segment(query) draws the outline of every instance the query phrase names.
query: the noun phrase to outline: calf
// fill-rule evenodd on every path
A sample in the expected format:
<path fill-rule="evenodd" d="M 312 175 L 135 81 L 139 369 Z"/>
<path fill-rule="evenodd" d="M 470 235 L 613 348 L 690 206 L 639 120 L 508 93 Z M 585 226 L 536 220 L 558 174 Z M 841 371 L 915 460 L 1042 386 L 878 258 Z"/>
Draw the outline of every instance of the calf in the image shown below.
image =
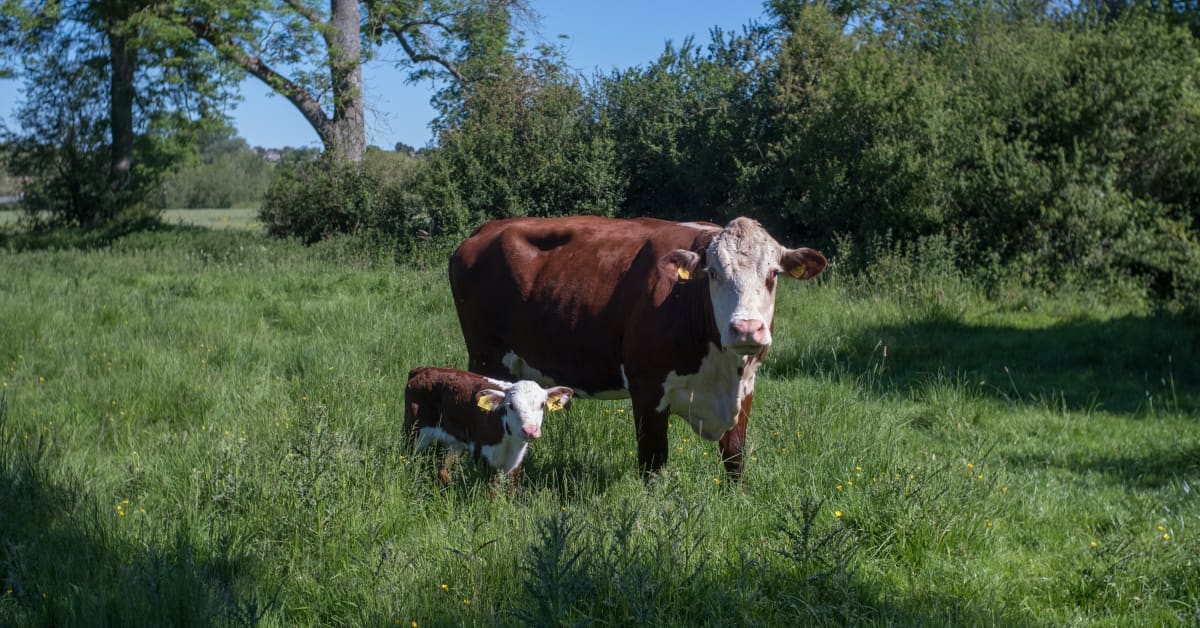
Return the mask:
<path fill-rule="evenodd" d="M 420 367 L 410 371 L 405 393 L 404 438 L 418 451 L 434 443 L 440 443 L 455 451 L 469 451 L 475 459 L 485 461 L 489 467 L 514 476 L 526 453 L 529 442 L 540 437 L 544 410 L 560 410 L 569 402 L 574 394 L 573 389 L 561 386 L 545 389 L 531 381 L 506 382 L 455 369 Z M 443 483 L 449 483 L 449 467 L 456 453 L 443 458 L 438 474 Z"/>

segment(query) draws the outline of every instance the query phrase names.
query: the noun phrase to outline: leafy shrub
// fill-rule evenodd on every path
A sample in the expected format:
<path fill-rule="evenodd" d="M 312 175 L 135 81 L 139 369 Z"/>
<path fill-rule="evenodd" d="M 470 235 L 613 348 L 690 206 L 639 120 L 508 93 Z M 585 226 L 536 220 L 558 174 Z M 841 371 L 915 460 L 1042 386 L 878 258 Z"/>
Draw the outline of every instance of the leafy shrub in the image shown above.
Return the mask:
<path fill-rule="evenodd" d="M 332 235 L 370 232 L 398 242 L 407 242 L 419 237 L 421 218 L 417 206 L 419 199 L 410 188 L 418 178 L 420 167 L 418 158 L 396 153 L 369 150 L 362 164 L 320 158 L 290 167 L 281 165 L 266 194 L 260 216 L 269 234 L 281 237 L 294 237 L 311 244 Z"/>
<path fill-rule="evenodd" d="M 617 150 L 613 139 L 599 130 L 593 104 L 577 78 L 570 76 L 554 50 L 543 49 L 533 58 L 500 55 L 492 61 L 454 107 L 444 110 L 438 148 L 432 155 L 427 202 L 432 233 L 463 234 L 481 220 L 517 216 L 551 216 L 577 214 L 613 215 L 619 205 L 624 186 L 614 166 Z"/>

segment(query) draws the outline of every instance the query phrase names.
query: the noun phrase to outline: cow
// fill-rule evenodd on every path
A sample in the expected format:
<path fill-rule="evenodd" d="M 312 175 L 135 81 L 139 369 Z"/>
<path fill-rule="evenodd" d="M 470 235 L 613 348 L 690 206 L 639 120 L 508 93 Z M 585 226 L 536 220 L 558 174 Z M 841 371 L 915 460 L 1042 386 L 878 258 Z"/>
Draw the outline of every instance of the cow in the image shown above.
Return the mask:
<path fill-rule="evenodd" d="M 783 247 L 756 221 L 740 216 L 723 227 L 710 223 L 580 216 L 560 218 L 513 218 L 487 222 L 461 243 L 449 261 L 449 279 L 472 370 L 489 376 L 529 379 L 544 385 L 571 385 L 580 397 L 631 399 L 635 425 L 639 465 L 644 475 L 651 475 L 666 463 L 668 454 L 667 419 L 672 414 L 684 418 L 701 438 L 718 441 L 725 469 L 735 480 L 742 474 L 746 428 L 752 403 L 756 371 L 772 342 L 776 282 L 779 275 L 808 280 L 825 270 L 828 261 L 818 250 Z"/>
<path fill-rule="evenodd" d="M 485 462 L 490 468 L 516 478 L 530 442 L 540 437 L 544 411 L 561 409 L 567 405 L 575 394 L 570 388 L 559 386 L 546 390 L 533 381 L 508 382 L 450 368 L 421 367 L 410 370 L 405 390 L 403 435 L 414 452 L 438 442 L 453 451 L 468 451 L 475 459 Z M 444 485 L 450 482 L 449 467 L 457 455 L 453 453 L 443 458 L 438 475 Z"/>

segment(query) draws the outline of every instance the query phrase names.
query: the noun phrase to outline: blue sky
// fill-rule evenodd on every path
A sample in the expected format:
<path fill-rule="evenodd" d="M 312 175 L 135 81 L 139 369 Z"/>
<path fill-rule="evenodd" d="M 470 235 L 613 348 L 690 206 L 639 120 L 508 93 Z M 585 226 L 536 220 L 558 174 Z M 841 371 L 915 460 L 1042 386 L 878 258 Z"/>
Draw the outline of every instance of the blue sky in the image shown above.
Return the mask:
<path fill-rule="evenodd" d="M 759 0 L 530 0 L 531 7 L 541 16 L 539 33 L 532 36 L 551 43 L 564 43 L 569 65 L 587 75 L 644 64 L 656 58 L 668 40 L 678 43 L 692 35 L 698 44 L 707 44 L 712 26 L 736 31 L 752 20 L 763 20 L 763 2 Z M 428 101 L 436 86 L 427 81 L 413 86 L 404 82 L 404 72 L 382 58 L 364 67 L 368 142 L 389 149 L 399 141 L 419 148 L 431 142 L 429 123 L 435 115 Z M 252 78 L 242 83 L 239 89 L 244 99 L 230 112 L 238 132 L 253 146 L 319 146 L 316 135 L 293 106 L 281 97 L 269 95 L 269 89 Z M 11 124 L 11 113 L 21 94 L 20 81 L 4 80 L 0 82 L 0 115 Z"/>

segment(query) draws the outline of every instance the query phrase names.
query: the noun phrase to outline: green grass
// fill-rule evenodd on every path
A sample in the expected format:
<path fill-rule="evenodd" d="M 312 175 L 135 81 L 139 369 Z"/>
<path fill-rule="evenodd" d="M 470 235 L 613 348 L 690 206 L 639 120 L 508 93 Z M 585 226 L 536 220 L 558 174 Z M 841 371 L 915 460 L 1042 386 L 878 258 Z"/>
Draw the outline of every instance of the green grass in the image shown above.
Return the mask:
<path fill-rule="evenodd" d="M 1016 289 L 988 295 L 950 276 L 872 283 L 828 272 L 819 283 L 786 282 L 779 296 L 775 346 L 760 374 L 744 481 L 732 485 L 720 470 L 715 447 L 673 420 L 670 461 L 663 475 L 645 484 L 637 473 L 628 403 L 583 401 L 550 418 L 514 496 L 493 488 L 472 463 L 463 463 L 449 489 L 437 486 L 432 457 L 405 452 L 398 437 L 405 374 L 416 365 L 464 366 L 466 359 L 441 262 L 424 269 L 392 264 L 339 241 L 307 248 L 238 230 L 168 230 L 128 235 L 95 250 L 0 251 L 0 625 L 572 625 L 594 620 L 607 624 L 718 625 L 896 624 L 907 625 L 1172 625 L 1200 620 L 1200 366 L 1200 334 L 1194 321 L 1154 313 L 1139 304 L 1107 302 L 1102 293 L 1032 294 Z"/>
<path fill-rule="evenodd" d="M 248 208 L 246 209 L 174 209 L 164 210 L 161 218 L 164 223 L 172 225 L 186 225 L 220 229 L 240 229 L 261 232 L 264 227 L 258 217 L 258 209 Z"/>

